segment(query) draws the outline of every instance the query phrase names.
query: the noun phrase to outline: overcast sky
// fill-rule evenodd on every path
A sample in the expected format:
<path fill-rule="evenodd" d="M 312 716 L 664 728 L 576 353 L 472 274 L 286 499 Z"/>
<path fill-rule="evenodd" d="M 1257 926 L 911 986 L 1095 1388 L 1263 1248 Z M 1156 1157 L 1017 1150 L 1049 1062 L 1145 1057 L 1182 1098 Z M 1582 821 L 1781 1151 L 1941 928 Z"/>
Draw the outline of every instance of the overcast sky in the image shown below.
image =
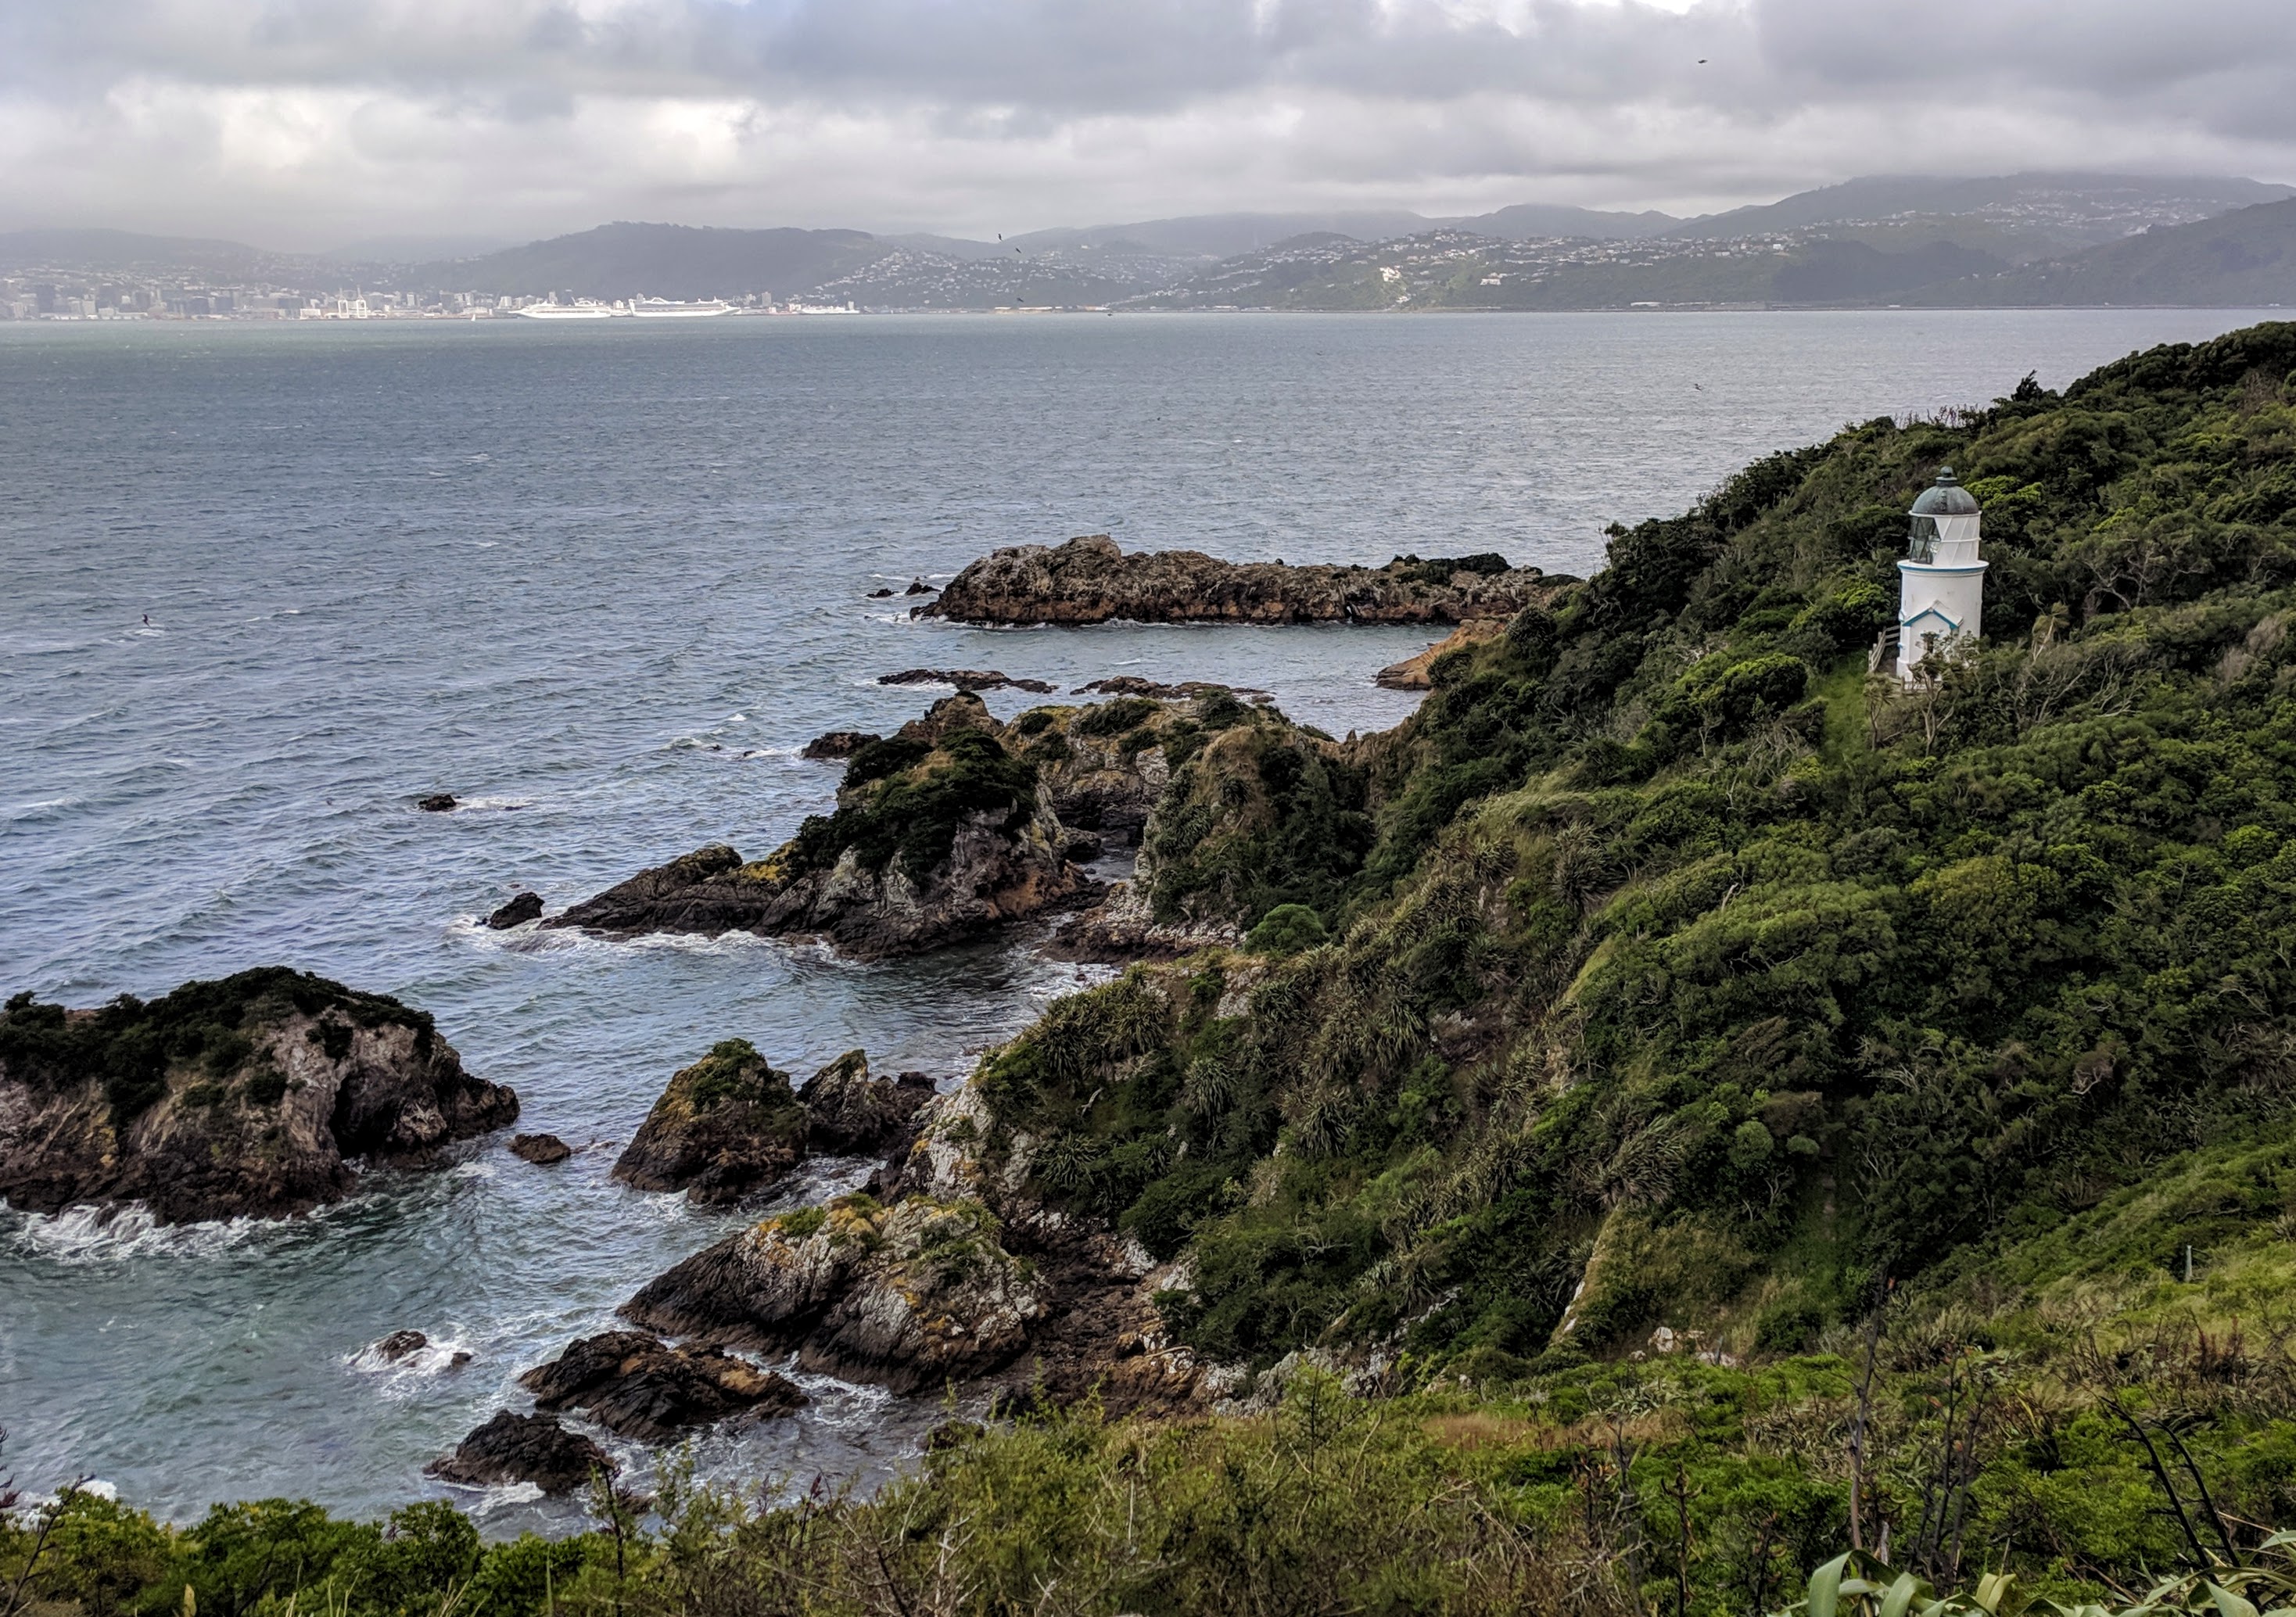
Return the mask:
<path fill-rule="evenodd" d="M 972 234 L 1208 211 L 1393 207 L 1458 214 L 1526 201 L 1702 212 L 1870 172 L 1989 173 L 2070 167 L 2296 179 L 2296 0 L 0 0 L 0 228 L 85 224 L 236 238 L 311 250 L 374 234 L 448 234 L 519 239 L 626 218 L 728 225 L 837 225 Z"/>

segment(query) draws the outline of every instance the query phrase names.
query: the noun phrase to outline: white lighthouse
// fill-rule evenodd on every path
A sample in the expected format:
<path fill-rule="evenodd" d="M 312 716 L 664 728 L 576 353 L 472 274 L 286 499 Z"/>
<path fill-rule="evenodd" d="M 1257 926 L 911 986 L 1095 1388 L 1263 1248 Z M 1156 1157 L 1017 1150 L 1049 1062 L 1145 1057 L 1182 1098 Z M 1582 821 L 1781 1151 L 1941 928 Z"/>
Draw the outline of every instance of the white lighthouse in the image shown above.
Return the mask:
<path fill-rule="evenodd" d="M 1907 554 L 1899 562 L 1901 594 L 1897 632 L 1896 673 L 1909 685 L 1921 661 L 1932 653 L 1943 653 L 1954 641 L 1975 642 L 1980 633 L 1983 578 L 1988 564 L 1980 557 L 1980 507 L 1949 467 L 1939 470 L 1934 486 L 1923 491 L 1911 507 Z"/>

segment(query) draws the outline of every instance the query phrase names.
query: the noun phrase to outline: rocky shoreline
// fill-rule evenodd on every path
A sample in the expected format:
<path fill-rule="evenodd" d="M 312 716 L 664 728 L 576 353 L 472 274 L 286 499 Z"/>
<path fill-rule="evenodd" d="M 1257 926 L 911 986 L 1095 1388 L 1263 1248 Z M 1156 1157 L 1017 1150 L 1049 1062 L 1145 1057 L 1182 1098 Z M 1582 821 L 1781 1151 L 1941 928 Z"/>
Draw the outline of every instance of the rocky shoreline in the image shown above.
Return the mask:
<path fill-rule="evenodd" d="M 1510 616 L 1527 605 L 1542 604 L 1572 579 L 1510 564 L 1499 554 L 1426 560 L 1403 555 L 1379 568 L 1329 564 L 1231 563 L 1193 550 L 1127 554 L 1107 535 L 1077 537 L 1057 546 L 1021 546 L 1000 549 L 966 566 L 934 600 L 913 610 L 913 616 L 986 625 L 1094 624 L 1120 620 L 1144 622 L 1439 624 Z"/>

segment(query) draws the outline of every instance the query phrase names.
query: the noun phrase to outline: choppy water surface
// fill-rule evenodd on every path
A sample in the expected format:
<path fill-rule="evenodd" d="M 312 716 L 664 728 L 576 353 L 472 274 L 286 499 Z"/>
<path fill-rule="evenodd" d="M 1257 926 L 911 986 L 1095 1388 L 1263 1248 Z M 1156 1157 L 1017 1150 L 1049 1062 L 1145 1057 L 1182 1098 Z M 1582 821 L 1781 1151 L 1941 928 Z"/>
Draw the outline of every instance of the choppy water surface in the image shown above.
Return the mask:
<path fill-rule="evenodd" d="M 707 840 L 761 853 L 831 801 L 836 772 L 793 755 L 826 727 L 892 728 L 937 693 L 877 688 L 874 675 L 915 665 L 994 668 L 1072 685 L 1116 671 L 1249 683 L 1333 732 L 1392 724 L 1412 699 L 1370 687 L 1371 672 L 1426 643 L 1412 631 L 1119 627 L 996 632 L 915 623 L 870 589 L 940 578 L 993 546 L 1104 529 L 1129 546 L 1193 546 L 1239 559 L 1366 561 L 1488 550 L 1578 573 L 1598 564 L 1603 523 L 1676 511 L 1748 458 L 1874 415 L 1983 401 L 2032 371 L 2053 386 L 2140 345 L 2208 336 L 2260 316 L 2234 311 L 1507 317 L 865 318 L 570 329 L 525 324 L 323 327 L 0 325 L 0 987 L 82 1005 L 276 960 L 422 1005 L 475 1071 L 520 1090 L 525 1126 L 584 1143 L 625 1141 L 672 1070 L 736 1034 L 802 1075 L 846 1047 L 950 1079 L 1080 976 L 1005 943 L 873 967 L 758 940 L 614 942 L 483 931 L 474 920 L 520 885 L 559 906 Z M 369 1514 L 430 1490 L 419 1468 L 497 1407 L 524 1408 L 513 1378 L 732 1220 L 612 1185 L 604 1144 L 552 1170 L 513 1161 L 495 1140 L 426 1176 L 377 1175 L 363 1195 L 299 1224 L 154 1230 L 144 1220 L 0 1214 L 0 1411 L 9 1468 L 35 1486 L 87 1471 L 178 1519 L 217 1499 L 288 1493 Z M 703 1464 L 728 1473 L 874 1475 L 899 1464 L 939 1412 L 814 1376 L 815 1405 L 794 1420 L 703 1445 Z M 570 1517 L 515 1497 L 461 1495 L 496 1531 Z M 365 1350 L 401 1326 L 426 1331 L 441 1351 L 386 1368 Z M 866 1171 L 832 1162 L 792 1194 L 818 1198 Z M 445 789 L 471 805 L 448 817 L 414 812 L 413 796 Z"/>

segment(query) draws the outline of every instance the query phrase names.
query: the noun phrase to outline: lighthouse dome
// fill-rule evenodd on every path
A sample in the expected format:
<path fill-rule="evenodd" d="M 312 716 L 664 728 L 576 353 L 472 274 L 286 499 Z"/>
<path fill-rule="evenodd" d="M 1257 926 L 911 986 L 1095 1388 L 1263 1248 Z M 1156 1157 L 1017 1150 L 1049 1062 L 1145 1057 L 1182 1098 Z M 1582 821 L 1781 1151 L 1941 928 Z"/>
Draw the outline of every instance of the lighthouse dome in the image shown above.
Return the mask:
<path fill-rule="evenodd" d="M 1917 516 L 1952 516 L 1978 514 L 1981 509 L 1973 496 L 1959 484 L 1952 468 L 1940 468 L 1934 485 L 1922 493 L 1911 508 L 1911 514 Z"/>

